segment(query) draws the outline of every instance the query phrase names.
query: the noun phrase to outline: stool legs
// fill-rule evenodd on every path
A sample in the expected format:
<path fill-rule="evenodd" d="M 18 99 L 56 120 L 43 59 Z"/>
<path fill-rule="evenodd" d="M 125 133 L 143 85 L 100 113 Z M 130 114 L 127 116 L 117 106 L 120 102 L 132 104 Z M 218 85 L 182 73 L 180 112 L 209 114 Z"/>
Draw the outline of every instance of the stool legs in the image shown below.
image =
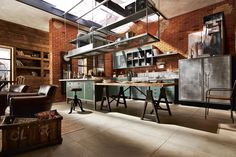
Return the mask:
<path fill-rule="evenodd" d="M 79 99 L 78 98 L 75 90 L 74 98 L 71 103 L 71 106 L 69 114 L 73 112 L 71 111 L 76 109 L 75 108 L 78 104 L 82 112 L 86 112 L 83 110 L 82 103 L 83 102 Z"/>

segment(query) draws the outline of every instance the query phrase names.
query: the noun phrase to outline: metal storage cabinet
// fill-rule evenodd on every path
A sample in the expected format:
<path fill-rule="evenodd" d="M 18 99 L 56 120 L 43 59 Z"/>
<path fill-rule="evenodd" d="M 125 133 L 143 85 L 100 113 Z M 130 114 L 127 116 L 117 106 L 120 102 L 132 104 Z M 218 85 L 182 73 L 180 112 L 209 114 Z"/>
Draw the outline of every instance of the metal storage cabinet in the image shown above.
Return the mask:
<path fill-rule="evenodd" d="M 203 77 L 202 59 L 185 59 L 179 61 L 179 100 L 188 101 L 201 101 L 203 98 L 203 94 L 202 96 L 203 90 L 203 81 L 202 77 Z"/>
<path fill-rule="evenodd" d="M 231 62 L 231 57 L 229 56 L 215 56 L 217 57 L 198 58 L 192 59 L 188 59 L 180 60 L 179 63 L 179 100 L 182 101 L 193 101 L 204 102 L 205 100 L 205 95 L 206 91 L 210 88 L 231 88 L 231 84 L 232 76 L 231 78 L 232 73 Z M 227 93 L 220 93 L 223 94 L 229 94 Z"/>

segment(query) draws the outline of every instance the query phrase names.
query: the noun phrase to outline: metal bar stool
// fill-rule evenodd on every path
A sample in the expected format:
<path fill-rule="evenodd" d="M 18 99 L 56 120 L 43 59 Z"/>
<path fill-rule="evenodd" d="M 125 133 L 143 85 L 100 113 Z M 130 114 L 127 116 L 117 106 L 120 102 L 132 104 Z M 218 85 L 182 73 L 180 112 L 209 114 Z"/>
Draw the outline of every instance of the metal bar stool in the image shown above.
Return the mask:
<path fill-rule="evenodd" d="M 78 104 L 82 112 L 86 112 L 83 110 L 82 103 L 81 99 L 79 99 L 76 92 L 78 91 L 82 91 L 82 88 L 72 88 L 71 91 L 74 92 L 74 98 L 71 103 L 71 106 L 69 114 L 73 112 L 71 111 L 76 109 L 75 108 Z"/>

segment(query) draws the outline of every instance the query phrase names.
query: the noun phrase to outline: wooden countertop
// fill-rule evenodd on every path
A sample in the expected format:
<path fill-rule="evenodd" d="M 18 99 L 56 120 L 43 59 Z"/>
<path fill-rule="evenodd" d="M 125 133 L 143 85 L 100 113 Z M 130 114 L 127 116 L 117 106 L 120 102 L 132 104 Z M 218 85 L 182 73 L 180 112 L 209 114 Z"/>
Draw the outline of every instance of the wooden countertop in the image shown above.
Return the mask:
<path fill-rule="evenodd" d="M 64 82 L 68 81 L 72 82 L 73 81 L 93 81 L 100 82 L 103 80 L 101 79 L 94 79 L 90 78 L 92 79 L 59 79 L 60 82 L 66 81 Z"/>
<path fill-rule="evenodd" d="M 107 86 L 133 86 L 146 87 L 155 86 L 159 87 L 174 86 L 178 84 L 176 83 L 166 83 L 168 82 L 160 83 L 139 83 L 129 82 L 127 83 L 97 83 L 94 85 Z"/>

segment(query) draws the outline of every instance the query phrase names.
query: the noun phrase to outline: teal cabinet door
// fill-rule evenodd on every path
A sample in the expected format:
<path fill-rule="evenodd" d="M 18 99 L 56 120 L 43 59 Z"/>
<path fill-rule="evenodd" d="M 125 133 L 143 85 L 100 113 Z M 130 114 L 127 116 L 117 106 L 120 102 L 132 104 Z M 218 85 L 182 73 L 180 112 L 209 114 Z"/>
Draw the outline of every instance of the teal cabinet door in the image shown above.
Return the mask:
<path fill-rule="evenodd" d="M 144 99 L 147 97 L 143 94 L 146 94 L 147 87 L 138 87 L 134 88 L 136 87 L 131 87 L 131 97 L 134 99 Z M 140 90 L 135 89 L 137 88 Z M 141 91 L 143 92 L 140 92 Z"/>
<path fill-rule="evenodd" d="M 165 89 L 168 101 L 174 102 L 175 98 L 175 87 L 166 87 Z"/>
<path fill-rule="evenodd" d="M 74 95 L 72 91 L 70 90 L 73 88 L 74 84 L 73 82 L 68 82 L 67 80 L 66 85 L 66 96 L 67 98 L 71 98 L 72 99 Z"/>
<path fill-rule="evenodd" d="M 153 87 L 149 88 L 153 91 L 153 98 L 154 100 L 158 100 L 159 99 L 160 91 L 160 87 Z"/>
<path fill-rule="evenodd" d="M 95 93 L 94 88 L 94 82 L 92 81 L 87 81 L 85 82 L 84 83 L 85 92 L 84 95 L 85 93 L 84 99 L 89 100 L 94 100 L 94 91 Z"/>
<path fill-rule="evenodd" d="M 117 96 L 119 92 L 119 87 L 115 86 L 109 86 L 108 88 L 109 92 L 109 96 L 114 96 L 112 95 Z"/>
<path fill-rule="evenodd" d="M 127 60 L 126 55 L 124 51 L 118 51 L 120 52 L 113 53 L 113 69 L 118 69 L 127 68 Z"/>
<path fill-rule="evenodd" d="M 72 88 L 80 88 L 83 90 L 76 93 L 77 95 L 80 99 L 84 99 L 84 83 L 82 82 L 71 82 L 67 81 L 66 86 L 67 99 L 68 98 L 69 98 L 73 99 L 74 97 L 74 92 L 71 91 Z"/>

